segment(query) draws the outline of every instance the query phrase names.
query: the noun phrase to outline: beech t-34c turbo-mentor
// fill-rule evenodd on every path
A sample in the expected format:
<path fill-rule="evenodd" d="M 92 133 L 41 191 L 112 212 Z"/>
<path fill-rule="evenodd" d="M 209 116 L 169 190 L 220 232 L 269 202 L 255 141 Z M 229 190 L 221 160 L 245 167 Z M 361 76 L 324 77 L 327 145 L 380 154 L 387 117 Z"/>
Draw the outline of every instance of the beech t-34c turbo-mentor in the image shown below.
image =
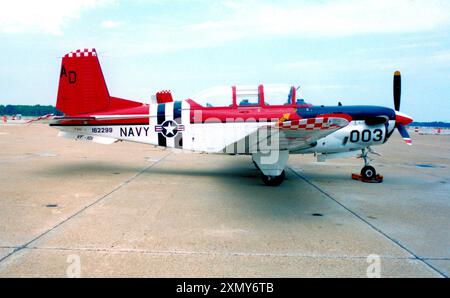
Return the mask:
<path fill-rule="evenodd" d="M 395 109 L 377 106 L 314 106 L 299 98 L 297 88 L 282 85 L 256 86 L 234 86 L 230 88 L 217 87 L 201 93 L 197 96 L 181 101 L 174 101 L 169 91 L 158 92 L 150 104 L 127 100 L 110 96 L 106 85 L 95 49 L 83 49 L 68 53 L 62 59 L 56 107 L 65 115 L 61 117 L 54 117 L 51 126 L 60 129 L 60 136 L 80 140 L 85 140 L 105 144 L 111 144 L 118 141 L 128 141 L 209 154 L 251 155 L 255 165 L 259 170 L 266 185 L 276 186 L 283 182 L 289 154 L 317 154 L 319 162 L 334 158 L 361 154 L 365 164 L 361 172 L 363 179 L 374 179 L 377 171 L 369 164 L 368 153 L 372 153 L 371 146 L 384 144 L 397 128 L 408 145 L 412 143 L 405 126 L 413 121 L 410 117 L 400 112 L 400 72 L 394 74 L 394 97 Z"/>

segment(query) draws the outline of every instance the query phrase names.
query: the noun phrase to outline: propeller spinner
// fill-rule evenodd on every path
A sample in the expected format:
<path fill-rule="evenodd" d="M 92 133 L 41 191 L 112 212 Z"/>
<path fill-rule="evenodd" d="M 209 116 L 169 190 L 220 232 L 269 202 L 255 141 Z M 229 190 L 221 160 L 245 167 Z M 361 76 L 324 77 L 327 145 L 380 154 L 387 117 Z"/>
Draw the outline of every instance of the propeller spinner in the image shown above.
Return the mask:
<path fill-rule="evenodd" d="M 393 88 L 394 104 L 396 115 L 396 127 L 404 140 L 408 145 L 412 145 L 412 141 L 408 132 L 405 126 L 411 123 L 414 120 L 406 114 L 400 112 L 401 98 L 401 74 L 398 70 L 394 73 Z"/>

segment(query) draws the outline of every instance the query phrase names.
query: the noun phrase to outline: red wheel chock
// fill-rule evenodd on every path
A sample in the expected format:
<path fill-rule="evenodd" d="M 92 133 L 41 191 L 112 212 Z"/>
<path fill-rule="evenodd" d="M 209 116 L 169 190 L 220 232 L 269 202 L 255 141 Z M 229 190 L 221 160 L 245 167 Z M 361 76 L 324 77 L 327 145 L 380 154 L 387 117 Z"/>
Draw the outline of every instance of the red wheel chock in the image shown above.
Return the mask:
<path fill-rule="evenodd" d="M 384 178 L 383 176 L 377 174 L 373 179 L 366 179 L 361 176 L 363 175 L 357 174 L 352 174 L 352 178 L 353 180 L 357 180 L 366 183 L 382 183 Z"/>

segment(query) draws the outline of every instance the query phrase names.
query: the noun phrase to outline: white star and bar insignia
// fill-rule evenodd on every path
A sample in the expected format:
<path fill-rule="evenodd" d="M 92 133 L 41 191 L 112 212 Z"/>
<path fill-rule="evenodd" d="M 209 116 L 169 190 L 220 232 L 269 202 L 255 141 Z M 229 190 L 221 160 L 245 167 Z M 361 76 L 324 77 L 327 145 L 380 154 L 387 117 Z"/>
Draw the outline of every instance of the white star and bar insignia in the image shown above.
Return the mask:
<path fill-rule="evenodd" d="M 166 120 L 160 125 L 155 126 L 155 132 L 161 133 L 162 134 L 167 138 L 172 138 L 176 136 L 180 131 L 184 131 L 184 125 L 178 124 L 175 121 L 171 120 Z"/>

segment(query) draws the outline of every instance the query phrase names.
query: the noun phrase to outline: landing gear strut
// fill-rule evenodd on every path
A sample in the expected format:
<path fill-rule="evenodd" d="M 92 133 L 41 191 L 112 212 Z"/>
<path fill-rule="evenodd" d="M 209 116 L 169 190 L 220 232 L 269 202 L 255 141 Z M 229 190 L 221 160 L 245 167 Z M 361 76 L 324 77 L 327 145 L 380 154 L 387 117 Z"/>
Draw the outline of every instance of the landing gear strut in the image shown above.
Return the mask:
<path fill-rule="evenodd" d="M 361 175 L 364 179 L 368 179 L 370 180 L 375 178 L 376 176 L 376 171 L 374 167 L 372 166 L 370 166 L 370 164 L 368 156 L 368 150 L 366 149 L 362 149 L 362 153 L 361 157 L 363 158 L 365 166 L 363 167 L 361 171 Z"/>
<path fill-rule="evenodd" d="M 360 175 L 355 174 L 351 175 L 354 180 L 359 180 L 363 182 L 372 183 L 381 183 L 383 180 L 383 176 L 378 175 L 374 167 L 370 165 L 369 159 L 368 156 L 369 149 L 362 149 L 362 152 L 361 157 L 363 158 L 365 166 L 361 169 Z"/>

